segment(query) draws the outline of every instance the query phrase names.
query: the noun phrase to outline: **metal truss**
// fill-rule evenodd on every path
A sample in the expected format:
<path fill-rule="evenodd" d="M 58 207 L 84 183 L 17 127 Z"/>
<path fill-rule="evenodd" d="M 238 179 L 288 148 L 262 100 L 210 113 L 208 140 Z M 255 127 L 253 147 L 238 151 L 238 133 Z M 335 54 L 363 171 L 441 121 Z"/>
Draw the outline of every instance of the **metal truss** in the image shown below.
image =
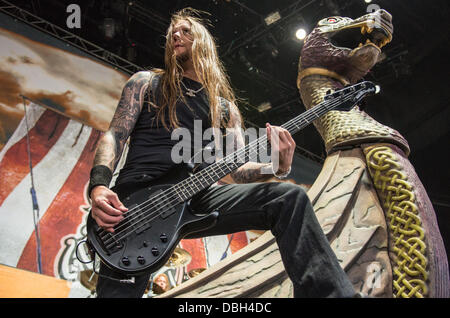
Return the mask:
<path fill-rule="evenodd" d="M 161 16 L 157 13 L 145 7 L 145 5 L 140 1 L 132 1 L 128 6 L 128 14 L 145 25 L 157 31 L 162 34 L 165 34 L 169 25 L 170 20 Z"/>
<path fill-rule="evenodd" d="M 317 1 L 318 0 L 299 0 L 285 8 L 280 13 L 281 17 L 277 22 L 270 25 L 267 25 L 261 15 L 236 0 L 231 1 L 256 15 L 261 17 L 262 22 L 246 32 L 242 34 L 228 44 L 223 46 L 224 48 L 223 53 L 221 53 L 221 57 L 226 59 L 231 58 L 234 53 L 245 46 L 254 42 L 266 36 L 271 30 L 275 30 L 275 28 L 282 29 L 283 25 L 290 23 L 303 9 Z M 271 86 L 275 85 L 286 93 L 290 94 L 297 91 L 296 87 L 272 76 L 264 71 L 258 68 L 258 72 L 254 72 L 252 73 L 241 70 L 236 70 L 245 77 L 254 76 L 253 80 L 257 79 L 262 83 L 270 83 Z"/>
<path fill-rule="evenodd" d="M 306 7 L 317 1 L 315 0 L 309 0 L 306 4 L 304 0 L 297 1 L 280 12 L 281 16 L 281 19 L 271 25 L 267 26 L 264 22 L 258 25 L 244 33 L 236 39 L 235 39 L 229 44 L 224 46 L 225 48 L 224 52 L 222 56 L 227 56 L 231 54 L 240 48 L 255 41 L 260 38 L 266 35 L 267 32 L 276 26 L 287 22 L 298 14 Z"/>
<path fill-rule="evenodd" d="M 0 0 L 0 11 L 37 29 L 53 36 L 97 58 L 110 64 L 115 68 L 129 74 L 132 74 L 138 71 L 144 70 L 144 68 L 132 63 L 125 59 L 115 54 L 104 49 L 99 46 L 84 39 L 35 15 L 10 3 L 10 2 L 4 0 Z"/>

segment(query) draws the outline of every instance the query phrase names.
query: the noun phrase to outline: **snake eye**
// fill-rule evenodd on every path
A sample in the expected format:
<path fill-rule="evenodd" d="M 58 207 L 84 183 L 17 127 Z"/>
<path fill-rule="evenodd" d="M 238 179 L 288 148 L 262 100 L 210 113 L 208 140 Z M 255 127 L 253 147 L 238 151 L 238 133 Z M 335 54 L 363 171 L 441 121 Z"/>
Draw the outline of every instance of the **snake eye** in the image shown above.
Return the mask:
<path fill-rule="evenodd" d="M 337 25 L 343 21 L 344 19 L 341 17 L 337 16 L 333 16 L 331 17 L 325 18 L 319 21 L 318 25 L 321 26 L 333 26 Z"/>

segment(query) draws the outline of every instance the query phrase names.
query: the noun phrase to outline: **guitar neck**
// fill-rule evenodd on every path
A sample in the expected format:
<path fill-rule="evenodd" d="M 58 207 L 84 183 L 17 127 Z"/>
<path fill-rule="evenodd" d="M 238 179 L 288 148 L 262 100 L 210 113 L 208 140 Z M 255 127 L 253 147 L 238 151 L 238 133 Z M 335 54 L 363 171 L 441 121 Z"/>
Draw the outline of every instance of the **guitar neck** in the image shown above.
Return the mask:
<path fill-rule="evenodd" d="M 187 200 L 204 189 L 210 186 L 249 161 L 253 158 L 257 157 L 259 151 L 269 151 L 270 145 L 265 134 L 250 143 L 194 174 L 190 177 L 173 186 L 173 191 L 175 191 L 180 201 L 182 202 Z M 292 135 L 301 130 L 312 122 L 337 106 L 342 100 L 327 100 L 306 111 L 280 126 L 287 130 Z"/>

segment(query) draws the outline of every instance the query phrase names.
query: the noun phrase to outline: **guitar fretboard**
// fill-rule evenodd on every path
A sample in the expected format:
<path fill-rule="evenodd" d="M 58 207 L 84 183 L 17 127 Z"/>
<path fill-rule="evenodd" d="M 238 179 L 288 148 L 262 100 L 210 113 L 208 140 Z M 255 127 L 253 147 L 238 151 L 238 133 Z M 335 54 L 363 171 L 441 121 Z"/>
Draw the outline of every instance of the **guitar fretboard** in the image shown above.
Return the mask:
<path fill-rule="evenodd" d="M 176 194 L 180 202 L 186 201 L 199 192 L 213 184 L 241 166 L 248 162 L 250 158 L 255 158 L 260 151 L 269 151 L 270 145 L 265 134 L 250 143 L 194 174 L 190 177 L 175 185 L 171 188 Z M 331 100 L 326 100 L 299 115 L 280 126 L 287 130 L 292 135 L 301 130 L 312 122 L 351 98 L 351 94 L 347 94 Z"/>

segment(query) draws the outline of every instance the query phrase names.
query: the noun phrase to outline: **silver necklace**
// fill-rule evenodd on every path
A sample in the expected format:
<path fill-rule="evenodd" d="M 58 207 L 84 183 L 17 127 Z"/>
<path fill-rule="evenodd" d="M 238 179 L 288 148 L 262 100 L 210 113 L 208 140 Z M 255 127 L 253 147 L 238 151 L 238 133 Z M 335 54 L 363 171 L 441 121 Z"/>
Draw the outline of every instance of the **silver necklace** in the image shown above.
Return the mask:
<path fill-rule="evenodd" d="M 194 90 L 190 88 L 186 87 L 186 86 L 183 82 L 182 80 L 181 83 L 183 86 L 187 91 L 186 90 L 186 95 L 190 96 L 191 97 L 195 97 L 197 93 L 201 91 L 204 87 L 203 86 L 199 89 L 198 90 Z"/>

